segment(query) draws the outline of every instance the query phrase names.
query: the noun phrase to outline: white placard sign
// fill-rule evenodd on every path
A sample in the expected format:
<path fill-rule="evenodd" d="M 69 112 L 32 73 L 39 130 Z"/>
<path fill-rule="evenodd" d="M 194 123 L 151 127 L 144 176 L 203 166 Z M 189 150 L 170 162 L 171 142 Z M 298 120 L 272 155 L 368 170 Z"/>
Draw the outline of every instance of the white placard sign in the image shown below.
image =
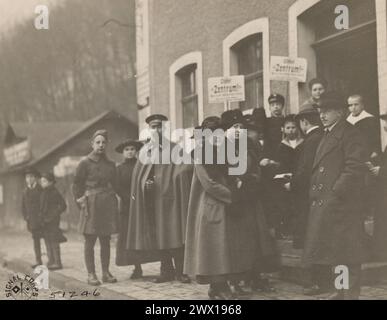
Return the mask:
<path fill-rule="evenodd" d="M 285 81 L 289 81 L 306 82 L 307 72 L 307 60 L 303 58 L 293 58 L 278 56 L 271 56 L 270 67 L 270 78 L 273 80 Z"/>
<path fill-rule="evenodd" d="M 244 76 L 237 75 L 239 76 L 221 77 L 208 78 L 208 85 L 209 103 L 219 103 L 234 102 L 245 101 L 245 85 Z"/>

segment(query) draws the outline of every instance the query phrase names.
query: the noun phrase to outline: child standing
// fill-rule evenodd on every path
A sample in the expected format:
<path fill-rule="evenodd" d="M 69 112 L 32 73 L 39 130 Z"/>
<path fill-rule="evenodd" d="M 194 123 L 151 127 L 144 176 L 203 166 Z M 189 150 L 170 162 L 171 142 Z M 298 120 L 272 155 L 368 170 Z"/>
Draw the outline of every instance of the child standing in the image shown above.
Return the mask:
<path fill-rule="evenodd" d="M 41 196 L 41 213 L 43 224 L 43 233 L 47 251 L 48 258 L 49 260 L 47 266 L 49 270 L 57 270 L 62 269 L 62 265 L 60 253 L 60 242 L 66 241 L 59 227 L 60 223 L 60 216 L 67 208 L 65 201 L 55 186 L 55 176 L 51 173 L 44 173 L 41 178 L 41 183 L 43 190 Z"/>
<path fill-rule="evenodd" d="M 41 250 L 41 238 L 43 237 L 42 232 L 42 223 L 40 211 L 40 200 L 42 189 L 38 182 L 40 174 L 36 169 L 32 168 L 28 168 L 25 172 L 26 187 L 23 193 L 22 198 L 22 213 L 24 218 L 27 223 L 27 228 L 32 234 L 34 250 L 36 261 L 32 268 L 42 265 Z"/>
<path fill-rule="evenodd" d="M 278 146 L 274 159 L 279 164 L 276 171 L 275 182 L 275 192 L 277 200 L 275 209 L 277 218 L 276 223 L 276 233 L 280 239 L 293 234 L 293 225 L 292 221 L 294 217 L 294 203 L 291 194 L 283 186 L 290 181 L 291 177 L 295 172 L 297 168 L 297 163 L 300 151 L 300 146 L 304 140 L 300 136 L 295 116 L 293 115 L 289 115 L 284 118 L 284 123 L 282 127 L 283 139 Z"/>

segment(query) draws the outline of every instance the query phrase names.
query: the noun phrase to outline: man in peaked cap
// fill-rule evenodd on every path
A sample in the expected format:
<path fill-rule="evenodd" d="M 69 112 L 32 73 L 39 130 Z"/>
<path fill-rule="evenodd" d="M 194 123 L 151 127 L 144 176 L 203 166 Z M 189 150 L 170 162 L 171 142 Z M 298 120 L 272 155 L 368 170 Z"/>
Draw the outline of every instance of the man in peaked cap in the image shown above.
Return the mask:
<path fill-rule="evenodd" d="M 145 164 L 139 159 L 134 167 L 132 175 L 127 244 L 127 249 L 138 253 L 137 263 L 143 263 L 161 260 L 160 275 L 156 280 L 156 284 L 176 280 L 186 283 L 191 280 L 183 274 L 183 267 L 186 217 L 189 203 L 182 200 L 182 194 L 190 194 L 188 179 L 190 181 L 188 170 L 182 170 L 183 165 L 167 164 Z M 161 139 L 162 131 L 162 122 L 169 120 L 166 116 L 159 114 L 154 114 L 145 119 L 151 130 L 156 131 Z M 170 142 L 171 150 L 176 146 Z M 160 144 L 160 149 L 164 148 Z"/>
<path fill-rule="evenodd" d="M 324 94 L 321 98 L 321 103 L 318 109 L 324 129 L 324 134 L 318 146 L 312 167 L 309 192 L 311 204 L 307 224 L 303 256 L 303 262 L 305 266 L 325 266 L 332 269 L 332 280 L 329 284 L 333 287 L 336 267 L 343 264 L 348 268 L 349 286 L 348 290 L 336 288 L 336 292 L 327 299 L 342 300 L 358 299 L 360 294 L 360 283 L 361 265 L 365 260 L 365 243 L 364 220 L 362 212 L 362 190 L 364 190 L 365 172 L 365 165 L 367 154 L 365 143 L 359 131 L 346 121 L 344 117 L 345 111 L 343 102 L 334 94 Z"/>

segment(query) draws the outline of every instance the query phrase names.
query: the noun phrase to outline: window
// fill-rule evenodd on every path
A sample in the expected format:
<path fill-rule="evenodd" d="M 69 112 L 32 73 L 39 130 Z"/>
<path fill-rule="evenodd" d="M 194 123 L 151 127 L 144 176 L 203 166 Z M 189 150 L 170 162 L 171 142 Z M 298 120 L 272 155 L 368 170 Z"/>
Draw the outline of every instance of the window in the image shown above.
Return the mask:
<path fill-rule="evenodd" d="M 258 33 L 250 36 L 240 41 L 230 49 L 236 53 L 238 74 L 245 76 L 245 88 L 246 100 L 240 103 L 240 108 L 244 110 L 253 108 L 264 107 L 263 80 L 263 69 L 262 38 L 262 34 Z"/>
<path fill-rule="evenodd" d="M 177 76 L 179 77 L 181 85 L 181 100 L 182 118 L 183 128 L 190 128 L 195 127 L 198 123 L 198 98 L 196 82 L 197 64 L 192 64 L 185 67 L 177 72 Z"/>

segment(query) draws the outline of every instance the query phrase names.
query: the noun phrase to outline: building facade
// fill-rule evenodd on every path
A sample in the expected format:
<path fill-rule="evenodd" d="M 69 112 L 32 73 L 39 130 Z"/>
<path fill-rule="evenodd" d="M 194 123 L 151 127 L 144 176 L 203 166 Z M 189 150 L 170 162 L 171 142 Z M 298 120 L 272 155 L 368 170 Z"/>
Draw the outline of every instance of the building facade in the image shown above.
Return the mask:
<path fill-rule="evenodd" d="M 307 82 L 318 75 L 327 79 L 330 89 L 339 91 L 344 95 L 359 93 L 365 97 L 367 110 L 375 115 L 387 111 L 387 69 L 386 0 L 197 0 L 137 0 L 137 89 L 139 113 L 139 128 L 143 129 L 145 117 L 151 113 L 162 113 L 169 116 L 175 128 L 190 128 L 200 123 L 203 118 L 210 115 L 219 115 L 226 107 L 222 104 L 209 104 L 207 80 L 212 76 L 245 75 L 246 100 L 241 103 L 233 103 L 231 107 L 240 107 L 244 112 L 257 107 L 268 108 L 267 101 L 270 92 L 276 92 L 286 96 L 286 113 L 296 113 L 302 103 L 309 95 Z M 307 75 L 306 82 L 272 80 L 270 73 L 270 60 L 272 56 L 281 56 L 307 59 Z M 335 23 L 341 12 L 336 10 L 339 5 L 345 5 L 348 10 L 349 27 L 339 31 Z"/>

